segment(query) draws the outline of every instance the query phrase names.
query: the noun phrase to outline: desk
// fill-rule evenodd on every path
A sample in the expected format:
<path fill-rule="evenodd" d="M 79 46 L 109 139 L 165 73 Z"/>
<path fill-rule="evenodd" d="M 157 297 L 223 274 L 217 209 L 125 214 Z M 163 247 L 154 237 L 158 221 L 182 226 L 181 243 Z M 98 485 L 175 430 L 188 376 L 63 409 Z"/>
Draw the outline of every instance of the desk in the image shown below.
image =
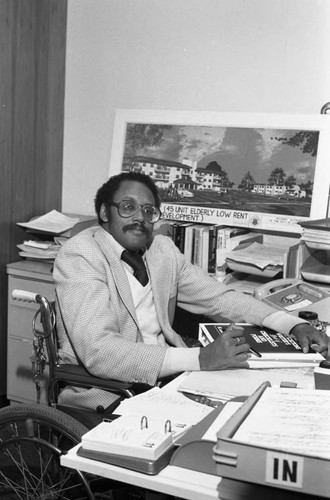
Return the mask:
<path fill-rule="evenodd" d="M 254 499 L 281 500 L 316 500 L 320 497 L 313 497 L 295 492 L 264 485 L 251 484 L 223 479 L 214 473 L 208 474 L 178 466 L 184 462 L 174 462 L 178 465 L 169 465 L 156 475 L 150 475 L 144 474 L 94 460 L 89 459 L 76 455 L 80 445 L 77 445 L 61 458 L 61 465 L 71 468 L 142 488 L 148 491 L 147 499 L 157 498 L 156 494 L 164 494 L 188 500 L 213 500 L 217 499 L 236 500 L 250 500 Z M 184 373 L 169 383 L 162 390 L 175 391 L 180 382 L 189 374 Z"/>
<path fill-rule="evenodd" d="M 217 487 L 221 479 L 220 477 L 190 470 L 170 465 L 166 467 L 157 475 L 149 475 L 140 473 L 119 467 L 84 458 L 77 455 L 76 452 L 80 445 L 73 448 L 65 455 L 61 456 L 61 465 L 122 482 L 143 488 L 189 500 L 213 500 L 218 499 Z"/>

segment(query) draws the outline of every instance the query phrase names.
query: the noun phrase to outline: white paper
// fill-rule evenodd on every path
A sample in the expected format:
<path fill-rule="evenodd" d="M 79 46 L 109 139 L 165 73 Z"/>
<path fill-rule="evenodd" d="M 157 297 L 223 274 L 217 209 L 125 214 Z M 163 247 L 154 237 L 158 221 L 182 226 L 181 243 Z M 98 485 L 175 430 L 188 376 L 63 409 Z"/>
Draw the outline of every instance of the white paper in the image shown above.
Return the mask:
<path fill-rule="evenodd" d="M 201 420 L 211 412 L 214 408 L 195 402 L 189 399 L 181 393 L 177 392 L 167 391 L 156 387 L 131 398 L 124 399 L 116 409 L 116 413 L 120 415 L 125 415 L 131 413 L 142 415 L 146 415 L 151 418 L 162 418 L 189 424 L 195 424 Z"/>
<path fill-rule="evenodd" d="M 250 264 L 258 267 L 261 269 L 265 269 L 268 265 L 275 266 L 283 266 L 285 250 L 281 248 L 270 246 L 256 242 L 255 242 L 243 249 L 241 249 L 238 247 L 227 255 L 227 257 L 237 262 L 241 263 Z"/>
<path fill-rule="evenodd" d="M 233 440 L 271 449 L 275 449 L 287 452 L 330 459 L 330 391 L 320 390 L 281 389 L 272 387 L 267 389 L 234 435 Z"/>
<path fill-rule="evenodd" d="M 225 405 L 213 423 L 209 428 L 205 434 L 203 435 L 202 440 L 207 440 L 217 442 L 217 433 L 233 414 L 242 406 L 243 402 L 232 402 L 228 401 Z"/>
<path fill-rule="evenodd" d="M 195 394 L 201 394 L 211 397 L 218 397 L 222 400 L 227 400 L 233 397 L 245 395 L 249 397 L 263 382 L 268 381 L 274 386 L 280 386 L 281 383 L 286 382 L 296 383 L 298 388 L 314 388 L 314 369 L 311 367 L 305 367 L 301 368 L 295 367 L 293 368 L 253 369 L 230 369 L 210 372 L 206 371 L 192 372 L 182 381 L 178 388 L 179 391 Z"/>
<path fill-rule="evenodd" d="M 46 214 L 32 220 L 28 222 L 18 222 L 17 224 L 27 229 L 41 231 L 55 234 L 59 234 L 68 230 L 72 228 L 75 224 L 79 222 L 79 218 L 75 218 L 69 217 L 55 210 L 52 210 Z"/>

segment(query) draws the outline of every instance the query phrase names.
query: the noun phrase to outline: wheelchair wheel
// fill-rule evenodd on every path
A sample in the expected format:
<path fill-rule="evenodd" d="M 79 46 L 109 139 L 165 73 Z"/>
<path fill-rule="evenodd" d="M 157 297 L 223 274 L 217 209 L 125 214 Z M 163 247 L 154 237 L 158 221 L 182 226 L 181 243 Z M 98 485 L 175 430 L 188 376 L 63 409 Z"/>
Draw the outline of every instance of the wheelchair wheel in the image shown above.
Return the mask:
<path fill-rule="evenodd" d="M 94 499 L 88 478 L 78 471 L 60 466 L 60 456 L 75 445 L 79 443 L 82 435 L 89 430 L 76 420 L 62 412 L 53 408 L 34 405 L 5 407 L 0 410 L 0 496 L 1 500 L 12 500 L 16 499 L 33 500 L 73 500 Z"/>

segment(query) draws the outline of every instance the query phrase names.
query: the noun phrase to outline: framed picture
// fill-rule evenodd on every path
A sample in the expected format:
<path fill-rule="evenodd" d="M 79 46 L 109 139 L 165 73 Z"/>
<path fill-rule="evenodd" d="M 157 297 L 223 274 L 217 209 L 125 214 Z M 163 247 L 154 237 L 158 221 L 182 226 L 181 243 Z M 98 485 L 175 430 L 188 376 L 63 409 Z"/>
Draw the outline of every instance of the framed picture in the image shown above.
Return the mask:
<path fill-rule="evenodd" d="M 116 113 L 109 174 L 113 175 L 122 171 L 139 171 L 153 178 L 159 189 L 162 202 L 161 210 L 164 218 L 172 220 L 241 226 L 265 230 L 295 233 L 301 232 L 300 221 L 327 217 L 328 211 L 330 172 L 330 116 L 326 114 L 314 115 L 302 115 L 231 113 L 216 113 L 212 112 L 120 109 Z"/>

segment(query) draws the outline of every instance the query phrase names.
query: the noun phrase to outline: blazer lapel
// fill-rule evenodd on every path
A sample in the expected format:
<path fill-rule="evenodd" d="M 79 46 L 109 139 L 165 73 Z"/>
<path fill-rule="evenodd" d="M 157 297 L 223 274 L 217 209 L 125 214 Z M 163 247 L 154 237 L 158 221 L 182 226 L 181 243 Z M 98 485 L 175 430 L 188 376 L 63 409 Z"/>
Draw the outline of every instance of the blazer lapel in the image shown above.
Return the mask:
<path fill-rule="evenodd" d="M 95 234 L 95 239 L 109 264 L 109 270 L 112 274 L 115 285 L 124 305 L 138 328 L 137 318 L 128 280 L 125 270 L 124 270 L 121 262 L 113 251 L 105 230 L 100 228 Z"/>

